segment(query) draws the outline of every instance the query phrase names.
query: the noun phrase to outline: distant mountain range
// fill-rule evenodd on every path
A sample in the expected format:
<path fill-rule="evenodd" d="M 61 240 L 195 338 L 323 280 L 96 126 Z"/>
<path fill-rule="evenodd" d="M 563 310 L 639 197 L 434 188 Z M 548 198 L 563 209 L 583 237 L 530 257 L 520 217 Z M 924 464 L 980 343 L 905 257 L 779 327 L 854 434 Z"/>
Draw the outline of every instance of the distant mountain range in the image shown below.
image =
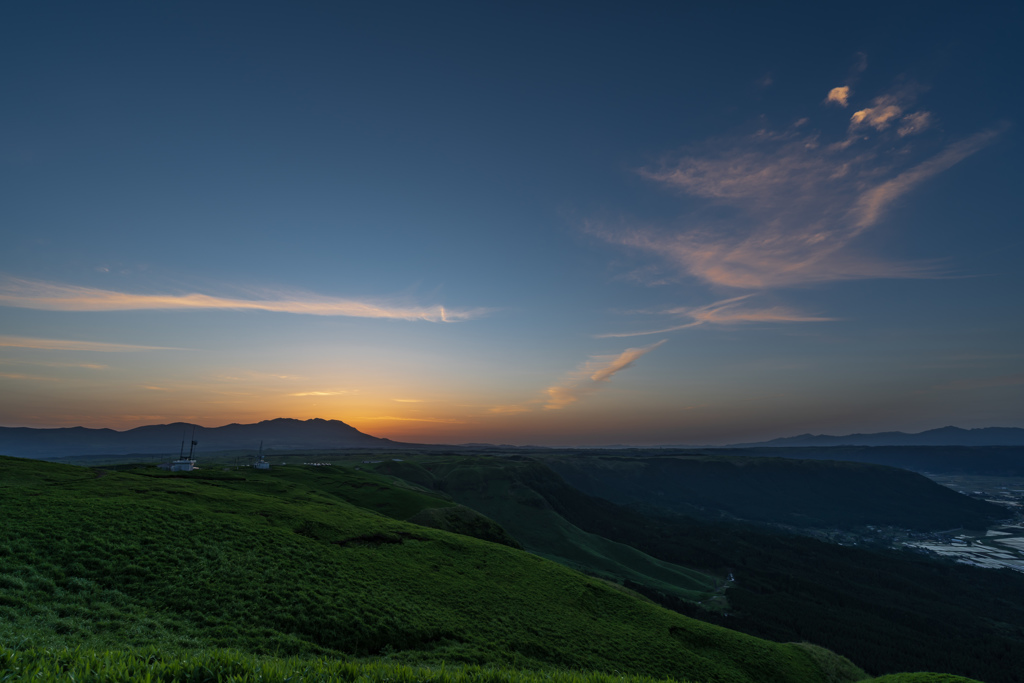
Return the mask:
<path fill-rule="evenodd" d="M 736 444 L 727 447 L 731 448 L 769 447 L 860 446 L 1009 446 L 1024 445 L 1024 429 L 995 427 L 972 429 L 964 429 L 952 426 L 948 426 L 918 433 L 888 432 L 839 436 L 803 434 L 799 436 L 780 438 L 764 442 Z"/>
<path fill-rule="evenodd" d="M 368 435 L 339 420 L 278 418 L 253 424 L 231 424 L 221 427 L 209 428 L 181 422 L 169 424 L 144 426 L 124 431 L 79 427 L 47 429 L 20 427 L 0 427 L 0 454 L 27 458 L 49 458 L 84 455 L 177 454 L 184 440 L 186 453 L 194 429 L 199 453 L 232 450 L 257 450 L 262 440 L 264 449 L 281 450 L 360 448 L 408 448 L 427 449 L 448 448 L 478 450 L 541 450 L 541 446 L 528 447 L 485 444 L 465 444 L 450 446 L 404 443 Z M 838 436 L 806 434 L 763 442 L 736 444 L 724 448 L 776 448 L 856 446 L 1024 446 L 1024 428 L 995 428 L 967 429 L 946 427 L 914 434 L 891 432 Z M 628 448 L 624 446 L 609 446 L 605 449 Z"/>
<path fill-rule="evenodd" d="M 248 449 L 256 452 L 262 440 L 264 449 L 288 450 L 350 448 L 378 448 L 399 447 L 403 444 L 365 434 L 341 421 L 317 419 L 301 420 L 280 418 L 252 424 L 230 424 L 222 427 L 208 428 L 181 422 L 169 424 L 144 426 L 124 431 L 80 427 L 47 429 L 0 427 L 0 454 L 18 457 L 39 458 L 84 455 L 153 454 L 178 454 L 183 440 L 187 454 L 194 427 L 198 453 L 216 451 Z"/>

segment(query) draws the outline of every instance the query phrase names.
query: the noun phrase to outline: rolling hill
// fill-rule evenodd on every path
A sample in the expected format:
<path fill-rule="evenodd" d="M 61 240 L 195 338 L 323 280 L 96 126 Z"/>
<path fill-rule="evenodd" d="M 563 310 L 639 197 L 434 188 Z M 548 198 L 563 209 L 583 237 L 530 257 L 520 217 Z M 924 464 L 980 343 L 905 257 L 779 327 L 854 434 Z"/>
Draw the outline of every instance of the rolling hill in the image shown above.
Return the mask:
<path fill-rule="evenodd" d="M 688 601 L 712 601 L 714 605 L 724 606 L 725 602 L 721 592 L 725 576 L 716 576 L 654 558 L 628 545 L 584 531 L 561 516 L 547 499 L 547 495 L 569 495 L 570 488 L 543 463 L 527 458 L 501 458 L 482 456 L 429 456 L 417 459 L 417 463 L 388 461 L 376 466 L 376 471 L 402 477 L 445 493 L 456 501 L 485 515 L 499 524 L 527 550 L 575 569 L 620 583 L 627 580 L 644 584 Z"/>
<path fill-rule="evenodd" d="M 545 462 L 571 485 L 582 491 L 621 504 L 638 505 L 699 517 L 774 523 L 797 527 L 850 528 L 871 525 L 887 525 L 910 529 L 935 530 L 963 527 L 982 529 L 1007 513 L 996 505 L 962 496 L 914 472 L 878 465 L 827 460 L 799 460 L 784 458 L 729 456 L 672 456 L 562 455 L 543 458 Z"/>
<path fill-rule="evenodd" d="M 299 466 L 260 473 L 218 471 L 166 474 L 150 469 L 113 472 L 2 457 L 0 487 L 0 643 L 23 650 L 69 646 L 95 651 L 153 647 L 169 652 L 230 648 L 258 655 L 346 658 L 386 657 L 398 663 L 438 665 L 444 662 L 535 669 L 571 669 L 706 681 L 790 681 L 802 683 L 828 680 L 820 662 L 840 660 L 807 647 L 774 643 L 690 619 L 641 600 L 606 583 L 511 547 L 402 522 L 355 506 L 302 479 Z"/>
<path fill-rule="evenodd" d="M 317 419 L 301 420 L 279 418 L 252 424 L 232 424 L 214 428 L 206 428 L 188 423 L 175 423 L 163 425 L 149 425 L 123 431 L 80 427 L 47 429 L 0 427 L 0 453 L 26 458 L 65 458 L 71 456 L 119 454 L 178 454 L 183 444 L 186 453 L 193 434 L 204 452 L 245 449 L 254 452 L 262 442 L 265 449 L 387 448 L 397 445 L 389 440 L 367 435 L 341 421 Z"/>
<path fill-rule="evenodd" d="M 405 477 L 421 486 L 442 488 L 456 498 L 490 508 L 490 515 L 518 534 L 529 549 L 547 547 L 545 555 L 595 574 L 600 564 L 572 565 L 570 559 L 601 551 L 586 539 L 598 537 L 640 550 L 646 556 L 716 577 L 733 576 L 727 587 L 728 607 L 724 610 L 682 599 L 679 594 L 604 560 L 603 572 L 646 596 L 681 613 L 773 640 L 820 642 L 875 672 L 939 668 L 943 671 L 974 676 L 995 683 L 1013 683 L 1024 664 L 1024 607 L 1010 597 L 1024 591 L 1024 576 L 1011 571 L 995 571 L 938 561 L 904 551 L 841 546 L 743 523 L 701 520 L 645 506 L 626 507 L 586 494 L 566 484 L 547 464 L 566 456 L 535 453 L 533 459 L 513 453 L 500 457 L 422 455 L 402 462 L 384 461 L 377 471 Z M 888 468 L 867 468 L 867 472 L 888 476 Z M 567 526 L 575 530 L 571 535 L 560 531 Z"/>
<path fill-rule="evenodd" d="M 885 465 L 921 473 L 967 475 L 1004 476 L 1024 476 L 1024 446 L 811 446 L 797 447 L 777 446 L 727 449 L 701 449 L 686 451 L 689 455 L 732 455 L 752 457 L 787 458 L 803 460 L 834 460 Z"/>

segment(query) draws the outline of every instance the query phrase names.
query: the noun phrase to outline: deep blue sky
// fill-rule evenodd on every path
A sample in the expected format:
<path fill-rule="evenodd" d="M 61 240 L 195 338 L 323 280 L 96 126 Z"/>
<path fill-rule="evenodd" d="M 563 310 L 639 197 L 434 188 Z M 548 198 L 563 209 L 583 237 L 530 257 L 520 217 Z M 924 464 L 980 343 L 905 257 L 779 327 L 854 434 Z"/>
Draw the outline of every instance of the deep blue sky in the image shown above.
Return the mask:
<path fill-rule="evenodd" d="M 1024 7 L 1019 3 L 881 3 L 860 5 L 620 3 L 95 3 L 13 2 L 0 7 L 1 108 L 0 423 L 10 426 L 130 426 L 183 419 L 213 426 L 281 416 L 338 418 L 372 434 L 410 440 L 570 444 L 728 442 L 803 432 L 912 431 L 941 426 L 1024 426 L 1024 284 L 1020 162 Z"/>

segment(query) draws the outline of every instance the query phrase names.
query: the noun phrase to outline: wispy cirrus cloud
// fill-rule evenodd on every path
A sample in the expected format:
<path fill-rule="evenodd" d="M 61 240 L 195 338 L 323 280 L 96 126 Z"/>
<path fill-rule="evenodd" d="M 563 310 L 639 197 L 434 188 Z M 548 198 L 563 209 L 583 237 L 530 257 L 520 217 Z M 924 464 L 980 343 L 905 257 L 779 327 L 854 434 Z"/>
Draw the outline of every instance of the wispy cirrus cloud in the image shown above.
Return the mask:
<path fill-rule="evenodd" d="M 892 261 L 859 248 L 859 236 L 881 226 L 890 209 L 919 186 L 990 145 L 1008 127 L 1005 123 L 943 145 L 936 135 L 924 142 L 912 138 L 935 128 L 933 113 L 913 108 L 924 87 L 905 81 L 865 102 L 856 103 L 852 86 L 868 63 L 865 55 L 859 54 L 846 83 L 828 91 L 823 104 L 854 109 L 837 139 L 830 140 L 805 117 L 783 130 L 762 129 L 751 135 L 727 136 L 698 145 L 637 170 L 642 177 L 715 208 L 713 213 L 700 206 L 680 219 L 679 227 L 586 225 L 587 231 L 611 243 L 652 255 L 678 276 L 694 278 L 708 285 L 757 292 L 846 280 L 935 277 L 940 274 L 935 263 Z M 706 325 L 821 322 L 835 318 L 806 314 L 786 306 L 757 306 L 746 295 L 704 305 L 643 312 L 664 316 L 662 324 L 639 331 L 601 334 L 597 337 L 626 337 L 664 333 Z M 660 286 L 673 281 L 660 266 L 633 268 L 627 276 Z"/>
<path fill-rule="evenodd" d="M 359 420 L 378 420 L 401 421 L 425 422 L 432 423 L 457 424 L 466 424 L 466 421 L 452 418 L 413 417 L 389 416 L 378 416 L 374 417 L 364 417 Z"/>
<path fill-rule="evenodd" d="M 903 117 L 897 132 L 900 137 L 922 133 L 932 126 L 933 116 L 931 112 L 923 111 L 909 114 Z"/>
<path fill-rule="evenodd" d="M 487 312 L 483 309 L 461 310 L 449 309 L 443 306 L 409 306 L 385 304 L 322 296 L 303 292 L 273 294 L 265 298 L 238 298 L 215 296 L 198 293 L 174 294 L 141 294 L 6 277 L 0 284 L 0 305 L 39 310 L 89 312 L 147 310 L 256 310 L 310 315 L 456 322 L 478 317 Z"/>
<path fill-rule="evenodd" d="M 290 397 L 317 397 L 332 396 L 352 394 L 357 392 L 353 390 L 320 390 L 316 391 L 311 391 L 292 393 L 286 395 Z"/>
<path fill-rule="evenodd" d="M 854 204 L 851 214 L 854 229 L 858 232 L 871 227 L 880 219 L 884 211 L 900 197 L 932 177 L 946 170 L 975 153 L 989 144 L 999 135 L 1002 129 L 990 129 L 948 146 L 940 153 L 910 169 L 872 187 L 861 193 Z"/>
<path fill-rule="evenodd" d="M 760 132 L 756 135 L 716 142 L 697 153 L 686 154 L 656 167 L 639 169 L 642 176 L 676 190 L 732 209 L 734 214 L 727 222 L 697 225 L 677 232 L 644 228 L 617 230 L 591 226 L 590 231 L 611 242 L 656 254 L 690 275 L 710 284 L 743 289 L 759 290 L 852 279 L 925 277 L 934 274 L 929 264 L 892 262 L 860 253 L 851 244 L 858 236 L 879 223 L 888 209 L 914 188 L 991 144 L 1006 127 L 1000 125 L 949 145 L 937 153 L 908 167 L 905 161 L 915 150 L 899 146 L 897 134 L 875 142 L 854 137 L 835 145 L 823 144 L 818 134 Z"/>
<path fill-rule="evenodd" d="M 921 133 L 930 128 L 933 118 L 932 112 L 923 111 L 908 112 L 918 97 L 926 88 L 916 83 L 904 82 L 891 90 L 872 99 L 869 105 L 856 111 L 850 116 L 849 131 L 852 136 L 860 135 L 867 127 L 879 132 L 884 131 L 899 123 L 897 132 L 900 137 Z M 832 97 L 832 93 L 840 89 L 833 88 L 826 101 Z M 856 138 L 851 137 L 848 142 Z M 845 94 L 849 95 L 848 88 Z"/>
<path fill-rule="evenodd" d="M 58 381 L 56 378 L 18 373 L 0 373 L 0 378 L 28 381 Z"/>
<path fill-rule="evenodd" d="M 0 359 L 0 364 L 13 365 L 27 365 L 60 368 L 77 368 L 97 370 L 105 370 L 110 369 L 110 366 L 101 364 L 89 363 L 51 362 L 22 360 L 8 359 Z"/>
<path fill-rule="evenodd" d="M 547 397 L 544 408 L 548 410 L 560 409 L 601 388 L 617 373 L 632 366 L 638 359 L 662 345 L 668 340 L 662 340 L 645 347 L 627 349 L 616 356 L 594 356 L 560 383 L 544 390 Z"/>
<path fill-rule="evenodd" d="M 665 343 L 665 339 L 648 346 L 639 348 L 629 348 L 616 355 L 597 355 L 590 358 L 575 370 L 569 373 L 558 383 L 543 390 L 542 396 L 519 403 L 493 406 L 487 409 L 487 413 L 494 415 L 514 415 L 535 411 L 539 406 L 546 410 L 560 409 L 579 400 L 585 396 L 599 390 L 608 383 L 615 374 L 630 367 L 641 357 Z"/>
<path fill-rule="evenodd" d="M 869 126 L 878 131 L 884 131 L 902 116 L 904 109 L 903 100 L 896 95 L 888 94 L 874 98 L 870 106 L 854 112 L 850 119 L 850 128 L 854 129 L 864 126 Z"/>
<path fill-rule="evenodd" d="M 35 338 L 0 335 L 0 347 L 9 347 L 45 350 L 88 351 L 99 352 L 128 352 L 166 350 L 187 350 L 180 348 L 136 345 L 72 340 L 62 340 Z"/>
<path fill-rule="evenodd" d="M 494 406 L 488 409 L 488 412 L 493 414 L 508 415 L 518 414 L 531 411 L 532 409 L 529 405 L 521 404 L 514 404 L 510 405 L 504 405 Z"/>
<path fill-rule="evenodd" d="M 733 325 L 747 323 L 818 322 L 836 320 L 832 318 L 807 315 L 785 306 L 774 306 L 762 308 L 753 308 L 742 304 L 753 296 L 748 294 L 697 307 L 678 307 L 657 311 L 640 311 L 678 318 L 690 319 L 686 322 L 660 329 L 634 332 L 608 333 L 594 335 L 599 338 L 616 338 L 660 334 L 707 324 L 724 325 Z"/>

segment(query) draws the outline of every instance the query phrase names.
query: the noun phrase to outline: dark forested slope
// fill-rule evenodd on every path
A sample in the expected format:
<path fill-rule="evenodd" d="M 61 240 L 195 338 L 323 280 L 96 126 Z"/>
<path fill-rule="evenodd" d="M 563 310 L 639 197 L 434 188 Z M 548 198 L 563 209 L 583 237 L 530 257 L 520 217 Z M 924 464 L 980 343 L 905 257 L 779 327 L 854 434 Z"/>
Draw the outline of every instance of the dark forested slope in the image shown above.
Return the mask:
<path fill-rule="evenodd" d="M 545 462 L 573 486 L 585 492 L 621 504 L 640 505 L 693 516 L 726 518 L 808 527 L 850 528 L 868 525 L 883 525 L 922 530 L 937 530 L 961 527 L 984 528 L 1006 514 L 999 506 L 960 495 L 916 473 L 873 464 L 779 458 L 724 456 L 566 456 L 545 457 Z"/>
<path fill-rule="evenodd" d="M 1024 604 L 1017 598 L 1024 593 L 1024 574 L 1006 570 L 983 569 L 925 557 L 905 551 L 883 551 L 845 547 L 738 523 L 711 522 L 679 515 L 664 516 L 664 509 L 624 507 L 573 489 L 554 477 L 539 477 L 534 486 L 562 516 L 589 532 L 630 544 L 653 556 L 686 566 L 732 574 L 735 579 L 726 593 L 731 607 L 727 615 L 707 611 L 641 586 L 630 586 L 677 610 L 756 635 L 782 641 L 811 640 L 849 657 L 872 673 L 929 669 L 969 676 L 992 683 L 1014 683 L 1024 668 Z"/>

